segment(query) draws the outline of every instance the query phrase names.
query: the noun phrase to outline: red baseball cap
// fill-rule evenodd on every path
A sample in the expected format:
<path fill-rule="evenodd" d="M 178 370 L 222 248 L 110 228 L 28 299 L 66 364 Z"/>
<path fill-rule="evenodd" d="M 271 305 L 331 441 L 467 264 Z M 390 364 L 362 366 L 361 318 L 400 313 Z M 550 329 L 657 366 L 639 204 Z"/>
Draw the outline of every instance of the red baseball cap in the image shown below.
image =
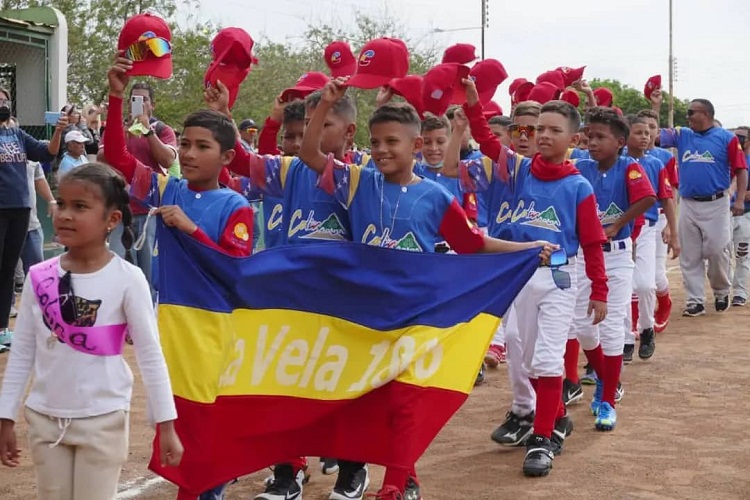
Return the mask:
<path fill-rule="evenodd" d="M 476 64 L 471 68 L 470 75 L 474 80 L 482 104 L 485 104 L 492 99 L 498 87 L 508 76 L 507 72 L 500 61 L 493 59 L 484 59 Z"/>
<path fill-rule="evenodd" d="M 133 68 L 128 72 L 128 76 L 150 76 L 167 80 L 172 74 L 171 31 L 168 24 L 161 18 L 151 13 L 144 13 L 133 16 L 126 20 L 118 38 L 118 50 L 126 52 L 125 56 L 133 60 Z"/>
<path fill-rule="evenodd" d="M 561 67 L 557 68 L 557 71 L 561 71 L 564 76 L 565 80 L 565 86 L 571 86 L 575 82 L 581 79 L 585 70 L 585 66 L 579 68 Z"/>
<path fill-rule="evenodd" d="M 445 50 L 441 63 L 449 63 L 468 64 L 478 59 L 475 46 L 470 44 L 459 43 L 449 47 Z"/>
<path fill-rule="evenodd" d="M 525 101 L 529 99 L 529 95 L 531 91 L 535 86 L 533 82 L 525 81 L 518 86 L 514 93 L 512 97 L 512 102 L 517 103 Z"/>
<path fill-rule="evenodd" d="M 558 89 L 562 90 L 566 87 L 565 80 L 565 76 L 563 72 L 558 70 L 553 70 L 542 73 L 538 76 L 536 80 L 536 84 L 547 82 L 555 85 Z"/>
<path fill-rule="evenodd" d="M 509 95 L 512 97 L 519 87 L 523 84 L 528 82 L 529 81 L 524 78 L 515 78 L 511 83 L 509 87 Z"/>
<path fill-rule="evenodd" d="M 562 92 L 559 99 L 569 103 L 575 107 L 578 108 L 580 104 L 580 97 L 577 91 L 571 89 L 567 89 Z"/>
<path fill-rule="evenodd" d="M 501 107 L 494 101 L 490 101 L 483 105 L 483 114 L 487 120 L 495 116 L 499 116 L 503 115 L 503 111 Z"/>
<path fill-rule="evenodd" d="M 462 80 L 469 78 L 469 68 L 464 65 L 456 63 L 443 63 L 437 65 L 429 70 L 423 77 L 423 97 L 424 109 L 438 116 L 444 114 L 452 103 L 463 103 L 466 101 L 465 90 Z"/>
<path fill-rule="evenodd" d="M 610 89 L 604 87 L 600 87 L 593 91 L 598 106 L 607 107 L 611 107 L 613 103 L 613 94 Z"/>
<path fill-rule="evenodd" d="M 423 118 L 424 109 L 423 96 L 423 78 L 418 75 L 408 75 L 402 78 L 393 78 L 388 84 L 393 93 L 402 97 L 415 108 L 421 118 Z"/>
<path fill-rule="evenodd" d="M 242 28 L 229 27 L 219 31 L 211 43 L 211 50 L 213 57 L 213 61 L 209 66 L 204 76 L 204 85 L 208 88 L 216 85 L 217 81 L 221 81 L 229 90 L 229 106 L 232 107 L 236 99 L 240 85 L 250 72 L 252 64 L 257 64 L 257 60 L 254 56 L 252 50 L 254 42 L 251 36 Z"/>
<path fill-rule="evenodd" d="M 555 100 L 560 96 L 561 90 L 553 83 L 547 81 L 543 81 L 533 87 L 529 93 L 527 100 L 534 101 L 542 105 L 550 101 Z"/>
<path fill-rule="evenodd" d="M 333 78 L 349 76 L 353 75 L 356 69 L 357 61 L 348 43 L 344 41 L 333 41 L 324 49 L 324 56 L 325 62 L 328 67 Z"/>
<path fill-rule="evenodd" d="M 304 74 L 299 78 L 294 86 L 286 89 L 282 92 L 281 97 L 282 102 L 287 102 L 296 99 L 303 99 L 308 95 L 323 88 L 329 80 L 329 77 L 323 73 L 319 72 L 309 72 Z"/>
<path fill-rule="evenodd" d="M 644 87 L 644 94 L 646 98 L 650 100 L 652 94 L 654 90 L 661 88 L 662 80 L 661 75 L 654 75 L 648 79 Z"/>
<path fill-rule="evenodd" d="M 402 78 L 407 75 L 409 67 L 409 53 L 403 41 L 390 38 L 379 38 L 368 42 L 361 50 L 357 62 L 356 73 L 346 82 L 347 86 L 365 89 L 373 89 L 387 84 L 395 78 Z"/>

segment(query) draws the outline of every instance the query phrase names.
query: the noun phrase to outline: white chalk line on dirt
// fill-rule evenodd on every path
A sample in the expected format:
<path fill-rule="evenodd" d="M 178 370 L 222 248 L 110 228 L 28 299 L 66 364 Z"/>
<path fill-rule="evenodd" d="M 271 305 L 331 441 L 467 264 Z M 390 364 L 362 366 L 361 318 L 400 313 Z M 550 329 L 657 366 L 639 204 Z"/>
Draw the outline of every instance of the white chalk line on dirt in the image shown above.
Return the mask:
<path fill-rule="evenodd" d="M 128 500 L 137 498 L 154 486 L 165 481 L 162 477 L 156 477 L 148 478 L 142 477 L 131 480 L 121 484 L 117 496 L 117 500 Z"/>

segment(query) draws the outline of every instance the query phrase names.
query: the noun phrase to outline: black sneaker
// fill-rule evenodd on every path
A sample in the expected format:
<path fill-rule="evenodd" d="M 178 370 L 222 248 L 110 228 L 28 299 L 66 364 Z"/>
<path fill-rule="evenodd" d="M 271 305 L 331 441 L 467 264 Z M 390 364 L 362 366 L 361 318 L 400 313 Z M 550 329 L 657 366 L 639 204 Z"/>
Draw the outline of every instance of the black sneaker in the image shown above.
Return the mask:
<path fill-rule="evenodd" d="M 368 467 L 366 465 L 361 468 L 351 470 L 347 467 L 340 471 L 336 483 L 332 492 L 329 497 L 329 500 L 360 500 L 364 497 L 365 493 L 369 486 L 370 482 Z"/>
<path fill-rule="evenodd" d="M 634 344 L 625 344 L 624 346 L 623 357 L 623 361 L 625 364 L 629 364 L 632 362 L 634 354 L 634 348 L 635 350 Z"/>
<path fill-rule="evenodd" d="M 724 297 L 715 299 L 715 308 L 716 312 L 722 312 L 728 309 L 729 305 L 729 298 L 730 297 L 726 296 Z"/>
<path fill-rule="evenodd" d="M 744 307 L 746 304 L 746 299 L 742 297 L 738 296 L 734 296 L 731 305 L 734 307 Z"/>
<path fill-rule="evenodd" d="M 584 368 L 585 374 L 580 380 L 581 385 L 596 385 L 598 377 L 596 373 L 592 367 L 587 363 Z"/>
<path fill-rule="evenodd" d="M 705 314 L 705 308 L 703 304 L 688 304 L 686 308 L 681 315 L 689 317 L 695 317 L 700 316 Z"/>
<path fill-rule="evenodd" d="M 562 397 L 563 403 L 567 406 L 576 402 L 582 399 L 583 395 L 582 388 L 580 384 L 574 383 L 566 377 L 563 381 Z"/>
<path fill-rule="evenodd" d="M 302 486 L 298 478 L 299 475 L 295 476 L 292 466 L 288 464 L 280 464 L 275 466 L 273 479 L 267 486 L 265 492 L 256 496 L 254 500 L 290 500 L 302 498 Z"/>
<path fill-rule="evenodd" d="M 553 447 L 550 439 L 540 435 L 532 434 L 528 439 L 526 445 L 526 454 L 523 465 L 523 472 L 525 476 L 534 477 L 540 477 L 548 475 L 552 468 L 554 457 Z"/>
<path fill-rule="evenodd" d="M 499 444 L 507 446 L 522 446 L 533 431 L 534 411 L 526 415 L 516 415 L 513 411 L 509 411 L 506 415 L 506 420 L 491 434 L 491 439 Z"/>
<path fill-rule="evenodd" d="M 24 284 L 22 283 L 15 283 L 14 285 L 14 289 L 15 293 L 20 294 L 23 292 L 23 288 Z"/>
<path fill-rule="evenodd" d="M 485 366 L 483 362 L 475 380 L 474 386 L 478 386 L 484 383 L 485 379 Z"/>
<path fill-rule="evenodd" d="M 422 500 L 421 494 L 420 487 L 417 481 L 413 477 L 409 477 L 403 496 L 403 500 Z"/>
<path fill-rule="evenodd" d="M 550 440 L 554 455 L 562 454 L 565 438 L 572 434 L 573 430 L 573 423 L 569 416 L 567 415 L 557 421 Z"/>
<path fill-rule="evenodd" d="M 336 473 L 339 471 L 339 467 L 337 459 L 331 458 L 321 458 L 320 461 L 321 470 L 322 474 L 327 475 L 331 475 Z"/>
<path fill-rule="evenodd" d="M 644 360 L 651 358 L 653 356 L 655 349 L 655 337 L 654 330 L 649 328 L 650 329 L 643 330 L 640 336 L 639 357 Z"/>

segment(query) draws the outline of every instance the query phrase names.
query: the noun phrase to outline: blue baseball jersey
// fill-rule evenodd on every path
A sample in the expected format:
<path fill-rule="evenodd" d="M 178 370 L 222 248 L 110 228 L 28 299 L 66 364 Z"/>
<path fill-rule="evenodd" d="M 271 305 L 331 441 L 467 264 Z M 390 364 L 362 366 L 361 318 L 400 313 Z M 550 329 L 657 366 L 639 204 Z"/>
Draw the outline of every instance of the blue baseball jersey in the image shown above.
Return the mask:
<path fill-rule="evenodd" d="M 370 245 L 416 252 L 434 252 L 436 244 L 448 239 L 441 233 L 446 215 L 451 209 L 460 211 L 454 196 L 439 184 L 429 179 L 423 178 L 407 187 L 387 182 L 381 172 L 375 169 L 337 163 L 333 168 L 333 195 L 339 203 L 349 211 L 353 240 Z M 463 220 L 467 232 L 471 225 L 464 213 Z"/>
<path fill-rule="evenodd" d="M 659 215 L 659 210 L 661 207 L 660 199 L 668 197 L 672 198 L 671 187 L 669 191 L 669 196 L 665 196 L 664 183 L 669 183 L 665 165 L 656 155 L 650 155 L 646 154 L 638 159 L 631 157 L 632 161 L 638 162 L 646 173 L 654 191 L 657 197 L 657 202 L 648 209 L 644 214 L 644 218 L 652 222 L 657 222 Z M 627 147 L 625 147 L 622 154 L 629 157 Z"/>
<path fill-rule="evenodd" d="M 252 202 L 256 200 L 260 197 L 263 208 L 263 217 L 262 228 L 264 236 L 264 245 L 266 249 L 281 245 L 283 238 L 282 230 L 283 212 L 283 198 L 264 194 L 261 197 L 259 190 L 253 187 L 248 177 L 242 176 L 239 179 L 239 187 L 235 189 L 247 199 Z"/>
<path fill-rule="evenodd" d="M 460 162 L 461 177 L 466 183 L 465 189 L 482 195 L 486 202 L 488 213 L 488 221 L 487 230 L 489 236 L 500 238 L 502 226 L 509 220 L 506 216 L 511 207 L 515 206 L 513 188 L 515 176 L 523 163 L 530 164 L 531 160 L 513 152 L 505 147 L 501 153 L 503 161 L 499 163 L 493 162 L 490 158 L 483 156 L 477 159 Z"/>
<path fill-rule="evenodd" d="M 604 229 L 613 224 L 624 215 L 633 203 L 645 197 L 654 196 L 654 191 L 647 174 L 641 165 L 631 158 L 626 156 L 620 156 L 614 165 L 606 171 L 599 170 L 599 163 L 592 159 L 581 159 L 576 162 L 576 167 L 584 178 L 591 184 L 596 200 L 598 217 Z M 634 225 L 633 219 L 619 230 L 613 238 L 615 240 L 622 240 L 631 237 Z"/>
<path fill-rule="evenodd" d="M 680 169 L 679 194 L 686 198 L 710 196 L 728 189 L 735 170 L 747 168 L 747 163 L 735 135 L 727 130 L 719 127 L 713 127 L 703 132 L 695 132 L 688 128 L 661 129 L 660 143 L 662 147 L 677 147 Z"/>
<path fill-rule="evenodd" d="M 460 182 L 457 178 L 451 178 L 444 175 L 439 171 L 431 170 L 427 164 L 418 162 L 414 167 L 414 173 L 424 178 L 429 179 L 439 184 L 455 197 L 460 203 L 462 203 L 464 191 L 461 187 Z"/>
<path fill-rule="evenodd" d="M 568 156 L 570 160 L 591 159 L 590 154 L 588 150 L 584 150 L 579 148 L 570 148 Z"/>
<path fill-rule="evenodd" d="M 265 175 L 262 185 L 251 185 L 252 190 L 257 190 L 259 194 L 282 200 L 281 229 L 280 236 L 276 241 L 276 245 L 314 243 L 328 241 L 342 241 L 351 240 L 351 229 L 346 211 L 334 198 L 318 188 L 318 175 L 296 157 L 277 156 L 256 157 L 263 162 Z M 269 219 L 271 223 L 278 219 Z M 257 195 L 253 191 L 250 196 Z"/>

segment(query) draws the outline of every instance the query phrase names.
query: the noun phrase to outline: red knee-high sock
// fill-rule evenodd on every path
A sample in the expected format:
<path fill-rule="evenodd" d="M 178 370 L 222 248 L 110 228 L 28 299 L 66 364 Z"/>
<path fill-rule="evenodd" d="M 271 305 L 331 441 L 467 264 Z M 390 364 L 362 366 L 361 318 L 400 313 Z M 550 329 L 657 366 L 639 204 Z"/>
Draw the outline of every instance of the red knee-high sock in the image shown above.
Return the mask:
<path fill-rule="evenodd" d="M 536 394 L 538 391 L 538 379 L 534 378 L 529 378 L 530 383 Z"/>
<path fill-rule="evenodd" d="M 391 467 L 387 467 L 385 473 L 383 481 L 383 485 L 391 485 L 399 488 L 399 491 L 404 492 L 410 474 L 413 473 L 416 478 L 414 467 L 409 468 Z"/>
<path fill-rule="evenodd" d="M 634 332 L 638 331 L 639 311 L 639 301 L 637 295 L 633 294 L 632 296 L 631 303 L 632 325 L 632 331 Z"/>
<path fill-rule="evenodd" d="M 538 377 L 537 388 L 536 413 L 534 423 L 534 433 L 545 437 L 550 438 L 553 430 L 562 396 L 562 377 Z"/>
<path fill-rule="evenodd" d="M 578 364 L 580 345 L 578 339 L 568 339 L 566 346 L 566 349 L 564 357 L 565 377 L 574 383 L 579 384 Z"/>
<path fill-rule="evenodd" d="M 615 405 L 615 395 L 620 376 L 623 356 L 621 354 L 617 356 L 604 356 L 604 363 L 603 374 L 599 375 L 603 377 L 603 386 L 602 401 L 609 403 L 614 409 Z"/>
<path fill-rule="evenodd" d="M 604 357 L 601 345 L 597 345 L 597 347 L 591 350 L 584 350 L 589 366 L 596 372 L 597 376 L 601 377 L 603 372 L 604 366 Z"/>

